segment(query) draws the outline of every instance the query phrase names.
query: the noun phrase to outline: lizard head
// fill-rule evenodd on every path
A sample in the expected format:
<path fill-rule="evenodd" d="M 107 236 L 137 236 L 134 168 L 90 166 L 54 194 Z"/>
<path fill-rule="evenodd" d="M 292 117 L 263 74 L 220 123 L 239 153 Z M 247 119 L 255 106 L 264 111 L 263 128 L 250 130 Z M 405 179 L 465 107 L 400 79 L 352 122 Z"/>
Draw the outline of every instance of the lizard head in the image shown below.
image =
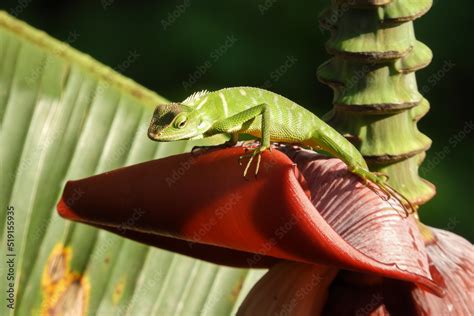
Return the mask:
<path fill-rule="evenodd" d="M 210 128 L 211 124 L 199 111 L 194 111 L 192 107 L 178 103 L 168 103 L 170 104 L 158 105 L 156 108 L 149 126 L 148 133 L 148 137 L 153 140 L 162 142 L 182 140 L 203 138 L 205 132 Z"/>

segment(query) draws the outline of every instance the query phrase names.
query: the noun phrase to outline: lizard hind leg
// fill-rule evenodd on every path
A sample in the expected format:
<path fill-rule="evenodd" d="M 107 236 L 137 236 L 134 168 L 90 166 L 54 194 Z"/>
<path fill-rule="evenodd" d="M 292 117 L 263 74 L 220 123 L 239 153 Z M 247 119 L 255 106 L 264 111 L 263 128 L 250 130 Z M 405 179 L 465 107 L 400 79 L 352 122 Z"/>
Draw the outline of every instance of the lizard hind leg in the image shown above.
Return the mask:
<path fill-rule="evenodd" d="M 388 175 L 369 171 L 369 170 L 359 167 L 354 167 L 349 170 L 353 173 L 360 177 L 366 184 L 368 180 L 378 187 L 386 196 L 385 200 L 389 201 L 391 197 L 394 197 L 402 207 L 405 212 L 405 218 L 416 211 L 416 207 L 412 204 L 410 200 L 401 193 L 396 190 L 387 183 L 388 179 Z"/>

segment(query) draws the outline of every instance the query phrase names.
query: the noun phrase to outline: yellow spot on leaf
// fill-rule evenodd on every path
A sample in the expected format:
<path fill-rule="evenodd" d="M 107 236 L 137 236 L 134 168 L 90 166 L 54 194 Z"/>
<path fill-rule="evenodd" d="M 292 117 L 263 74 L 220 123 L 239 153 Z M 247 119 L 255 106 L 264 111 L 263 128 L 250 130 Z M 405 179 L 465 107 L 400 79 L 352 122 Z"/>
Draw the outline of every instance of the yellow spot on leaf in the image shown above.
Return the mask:
<path fill-rule="evenodd" d="M 120 300 L 123 294 L 125 288 L 126 280 L 123 278 L 122 277 L 117 283 L 114 288 L 114 291 L 112 296 L 112 300 L 114 304 L 117 304 Z"/>
<path fill-rule="evenodd" d="M 53 249 L 48 259 L 43 271 L 42 280 L 43 301 L 41 307 L 41 315 L 62 315 L 75 316 L 86 315 L 90 292 L 90 285 L 87 278 L 77 273 L 71 271 L 70 265 L 72 254 L 72 249 L 61 244 L 57 244 Z"/>
<path fill-rule="evenodd" d="M 231 300 L 234 304 L 236 302 L 238 298 L 242 288 L 244 281 L 244 276 L 240 277 L 236 284 L 233 287 L 231 293 Z"/>

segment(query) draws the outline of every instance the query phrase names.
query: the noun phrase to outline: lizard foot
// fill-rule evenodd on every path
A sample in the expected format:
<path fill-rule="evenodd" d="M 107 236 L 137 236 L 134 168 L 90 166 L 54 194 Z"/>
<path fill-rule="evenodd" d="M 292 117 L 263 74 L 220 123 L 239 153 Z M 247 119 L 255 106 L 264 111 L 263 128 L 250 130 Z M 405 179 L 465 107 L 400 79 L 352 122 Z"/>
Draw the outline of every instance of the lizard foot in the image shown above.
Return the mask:
<path fill-rule="evenodd" d="M 359 167 L 355 167 L 350 171 L 359 176 L 363 180 L 366 185 L 369 181 L 376 185 L 385 195 L 384 200 L 389 201 L 393 197 L 397 200 L 404 210 L 406 214 L 405 213 L 405 217 L 415 212 L 416 208 L 411 202 L 411 201 L 402 194 L 391 187 L 387 182 L 389 178 L 386 174 L 378 172 L 371 172 L 365 169 Z"/>
<path fill-rule="evenodd" d="M 258 174 L 261 160 L 261 155 L 265 150 L 269 149 L 268 147 L 264 146 L 259 146 L 247 154 L 245 154 L 239 157 L 239 164 L 242 165 L 242 160 L 245 158 L 249 158 L 249 160 L 244 170 L 243 177 L 246 178 L 246 176 L 251 165 L 255 157 L 257 157 L 256 169 L 255 170 L 255 178 Z"/>

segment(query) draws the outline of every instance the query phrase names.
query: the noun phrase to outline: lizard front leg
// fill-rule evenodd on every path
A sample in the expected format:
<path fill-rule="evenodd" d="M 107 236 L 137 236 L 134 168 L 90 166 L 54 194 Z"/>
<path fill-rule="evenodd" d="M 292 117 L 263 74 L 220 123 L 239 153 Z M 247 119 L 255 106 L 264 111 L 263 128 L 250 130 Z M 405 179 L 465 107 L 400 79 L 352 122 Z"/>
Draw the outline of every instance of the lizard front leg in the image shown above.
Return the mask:
<path fill-rule="evenodd" d="M 244 171 L 243 176 L 245 177 L 254 158 L 257 157 L 257 163 L 255 171 L 255 175 L 257 175 L 259 171 L 259 167 L 261 159 L 261 153 L 270 147 L 270 110 L 267 104 L 263 103 L 252 107 L 227 118 L 214 124 L 213 128 L 216 132 L 236 134 L 247 129 L 249 124 L 251 124 L 252 120 L 261 115 L 262 117 L 262 121 L 260 130 L 261 136 L 261 144 L 249 154 L 241 156 L 240 160 L 246 157 L 250 158 Z"/>

